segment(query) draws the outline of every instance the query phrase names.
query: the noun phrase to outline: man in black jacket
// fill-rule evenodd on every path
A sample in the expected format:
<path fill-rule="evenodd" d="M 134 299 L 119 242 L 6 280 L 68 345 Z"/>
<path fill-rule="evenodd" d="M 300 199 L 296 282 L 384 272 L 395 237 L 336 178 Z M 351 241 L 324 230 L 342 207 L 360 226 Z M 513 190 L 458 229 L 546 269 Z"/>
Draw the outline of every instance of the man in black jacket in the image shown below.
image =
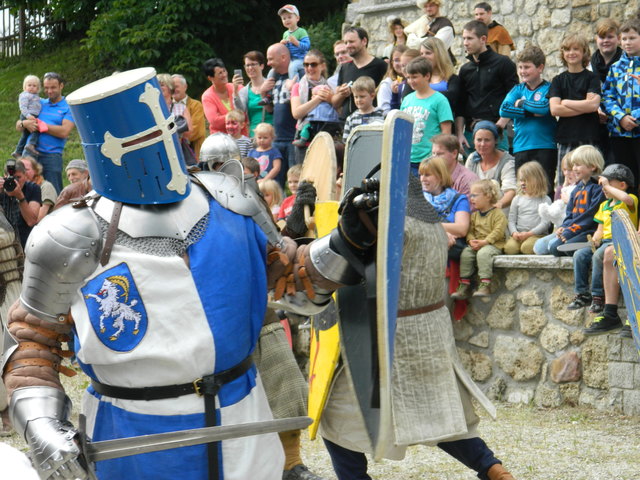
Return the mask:
<path fill-rule="evenodd" d="M 471 21 L 464 26 L 463 33 L 463 44 L 468 56 L 469 62 L 462 66 L 459 73 L 460 80 L 459 111 L 460 116 L 456 118 L 456 132 L 461 145 L 469 151 L 473 151 L 473 141 L 471 137 L 472 125 L 476 120 L 488 120 L 493 122 L 503 130 L 509 119 L 499 117 L 499 108 L 506 95 L 518 82 L 518 78 L 515 64 L 508 58 L 493 51 L 487 44 L 488 28 L 482 21 Z M 497 147 L 502 150 L 508 150 L 508 142 L 504 134 Z"/>

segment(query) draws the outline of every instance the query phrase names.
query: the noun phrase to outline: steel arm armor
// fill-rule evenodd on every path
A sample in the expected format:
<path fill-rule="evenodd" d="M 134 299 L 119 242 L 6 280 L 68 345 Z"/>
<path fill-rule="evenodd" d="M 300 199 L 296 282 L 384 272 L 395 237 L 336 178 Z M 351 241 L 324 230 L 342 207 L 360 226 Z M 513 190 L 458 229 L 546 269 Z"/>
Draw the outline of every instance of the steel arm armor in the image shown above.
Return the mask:
<path fill-rule="evenodd" d="M 26 310 L 40 318 L 54 322 L 62 321 L 67 314 L 77 290 L 87 276 L 97 268 L 103 241 L 97 221 L 90 208 L 75 208 L 67 206 L 45 217 L 33 230 L 27 242 L 24 275 L 20 299 Z"/>

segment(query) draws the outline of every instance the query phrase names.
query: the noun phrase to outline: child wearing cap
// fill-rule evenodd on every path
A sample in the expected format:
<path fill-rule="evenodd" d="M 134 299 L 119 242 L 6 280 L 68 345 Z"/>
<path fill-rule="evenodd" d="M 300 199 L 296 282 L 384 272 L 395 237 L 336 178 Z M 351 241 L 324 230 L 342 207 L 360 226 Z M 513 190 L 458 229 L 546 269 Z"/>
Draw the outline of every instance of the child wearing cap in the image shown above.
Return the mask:
<path fill-rule="evenodd" d="M 566 307 L 571 310 L 576 310 L 591 304 L 589 311 L 597 314 L 602 313 L 604 306 L 603 261 L 605 249 L 612 243 L 611 217 L 613 212 L 620 209 L 626 210 L 633 222 L 637 225 L 637 213 L 638 199 L 635 195 L 626 193 L 628 189 L 633 187 L 634 179 L 632 172 L 627 166 L 620 164 L 612 164 L 605 168 L 599 178 L 599 183 L 605 196 L 605 200 L 600 205 L 594 219 L 598 226 L 592 237 L 593 250 L 591 246 L 577 250 L 573 257 L 576 298 Z M 596 335 L 612 329 L 612 322 L 600 316 L 595 318 L 590 327 L 584 330 L 585 335 Z M 589 270 L 591 266 L 591 281 L 589 286 Z M 618 321 L 615 327 L 619 328 L 623 325 Z M 606 324 L 608 330 L 603 328 Z"/>
<path fill-rule="evenodd" d="M 280 43 L 284 44 L 289 50 L 291 59 L 289 66 L 289 78 L 292 79 L 297 75 L 299 80 L 304 75 L 303 60 L 309 50 L 311 45 L 309 36 L 306 30 L 298 26 L 300 18 L 299 12 L 296 6 L 288 4 L 282 7 L 278 10 L 278 14 L 281 18 L 283 25 L 288 29 L 283 33 L 283 37 Z"/>

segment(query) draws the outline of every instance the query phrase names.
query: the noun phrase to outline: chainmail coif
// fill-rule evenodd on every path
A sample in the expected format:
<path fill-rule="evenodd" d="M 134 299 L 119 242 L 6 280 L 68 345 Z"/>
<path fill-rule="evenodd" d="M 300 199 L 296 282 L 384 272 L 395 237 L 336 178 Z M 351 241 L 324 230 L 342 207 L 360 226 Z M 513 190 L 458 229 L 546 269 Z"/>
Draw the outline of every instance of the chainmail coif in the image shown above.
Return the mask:
<path fill-rule="evenodd" d="M 422 192 L 422 186 L 418 178 L 410 174 L 409 179 L 408 191 L 406 207 L 406 215 L 426 223 L 437 223 L 441 222 L 441 218 L 433 207 L 425 198 Z"/>

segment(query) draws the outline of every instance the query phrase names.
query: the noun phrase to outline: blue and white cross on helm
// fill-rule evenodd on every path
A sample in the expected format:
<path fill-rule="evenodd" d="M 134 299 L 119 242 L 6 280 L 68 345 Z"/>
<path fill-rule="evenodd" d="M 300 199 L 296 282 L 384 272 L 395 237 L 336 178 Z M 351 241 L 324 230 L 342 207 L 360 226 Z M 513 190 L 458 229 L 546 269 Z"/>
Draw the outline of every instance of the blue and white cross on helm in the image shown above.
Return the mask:
<path fill-rule="evenodd" d="M 133 204 L 160 204 L 177 202 L 187 197 L 191 187 L 176 131 L 176 124 L 166 105 L 154 69 L 147 67 L 115 74 L 87 85 L 66 97 L 81 138 L 94 189 L 100 194 L 112 200 Z"/>

